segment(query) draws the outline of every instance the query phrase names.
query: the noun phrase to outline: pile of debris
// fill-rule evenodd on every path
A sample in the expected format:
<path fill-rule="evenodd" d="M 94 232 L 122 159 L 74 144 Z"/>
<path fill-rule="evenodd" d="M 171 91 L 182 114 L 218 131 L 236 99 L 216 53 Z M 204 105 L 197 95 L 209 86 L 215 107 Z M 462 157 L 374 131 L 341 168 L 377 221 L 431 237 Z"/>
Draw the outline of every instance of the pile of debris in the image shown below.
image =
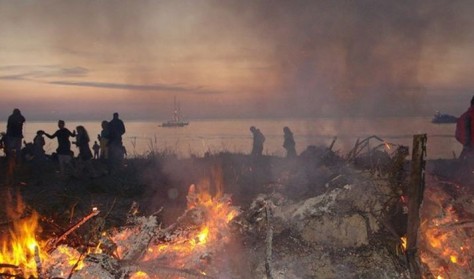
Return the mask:
<path fill-rule="evenodd" d="M 323 194 L 297 201 L 286 199 L 284 195 L 278 192 L 259 196 L 249 208 L 235 220 L 239 225 L 243 234 L 247 236 L 250 246 L 256 248 L 248 250 L 248 257 L 252 259 L 254 278 L 315 278 L 408 278 L 400 237 L 389 223 L 391 218 L 390 213 L 395 212 L 390 208 L 400 204 L 400 196 L 394 193 L 387 179 L 380 178 L 374 179 L 373 175 L 364 171 L 356 171 L 350 168 L 338 168 L 339 175 L 325 185 L 326 190 Z"/>
<path fill-rule="evenodd" d="M 239 207 L 232 204 L 231 195 L 224 193 L 224 180 L 221 171 L 213 171 L 210 177 L 189 187 L 186 199 L 187 207 L 174 223 L 164 226 L 160 221 L 164 208 L 148 216 L 140 216 L 137 203 L 131 207 L 125 226 L 104 231 L 99 229 L 101 215 L 98 210 L 94 210 L 60 235 L 42 242 L 33 239 L 38 217 L 32 222 L 20 217 L 23 223 L 16 226 L 12 233 L 13 242 L 25 241 L 20 228 L 25 226 L 34 231 L 32 241 L 30 232 L 27 243 L 23 245 L 23 257 L 4 257 L 14 249 L 5 244 L 0 256 L 0 278 L 236 278 L 410 278 L 403 237 L 407 230 L 406 165 L 407 147 L 399 147 L 392 151 L 388 143 L 379 144 L 370 149 L 366 140 L 357 143 L 353 151 L 345 159 L 330 148 L 312 146 L 297 159 L 306 167 L 277 172 L 274 182 L 263 185 L 248 207 Z M 465 243 L 447 259 L 436 246 L 429 246 L 422 240 L 422 258 L 428 270 L 434 271 L 440 266 L 453 263 L 472 265 L 472 258 L 468 255 L 473 243 Z M 445 204 L 449 197 L 427 194 L 437 199 L 425 203 L 422 219 L 422 239 L 428 239 L 434 220 L 439 221 L 438 241 L 443 241 L 447 227 L 440 220 L 440 216 L 427 216 L 427 211 L 431 214 L 445 213 Z M 97 220 L 90 228 L 88 242 L 72 246 L 67 235 L 92 220 Z M 318 180 L 308 180 L 314 184 L 301 183 L 308 176 L 318 175 Z M 436 265 L 424 259 L 432 254 L 436 255 Z M 456 227 L 471 228 L 468 222 L 461 222 Z M 470 237 L 469 232 L 464 229 L 462 237 Z M 471 275 L 463 271 L 454 271 L 458 274 Z M 448 237 L 455 237 L 457 233 L 451 231 Z M 434 276 L 446 274 L 435 271 Z M 440 211 L 431 210 L 432 206 Z"/>

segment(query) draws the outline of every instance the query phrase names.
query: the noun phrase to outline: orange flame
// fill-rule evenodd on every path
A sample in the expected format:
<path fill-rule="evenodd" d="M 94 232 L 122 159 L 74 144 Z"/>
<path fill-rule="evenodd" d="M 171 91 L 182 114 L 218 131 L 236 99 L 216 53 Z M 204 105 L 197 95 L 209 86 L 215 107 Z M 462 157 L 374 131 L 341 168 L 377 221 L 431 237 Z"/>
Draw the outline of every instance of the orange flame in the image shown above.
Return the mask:
<path fill-rule="evenodd" d="M 1 240 L 2 246 L 0 252 L 0 263 L 18 266 L 18 270 L 12 270 L 12 268 L 6 268 L 0 269 L 0 272 L 12 275 L 20 274 L 25 278 L 38 278 L 38 265 L 41 264 L 43 271 L 55 265 L 55 269 L 63 275 L 66 272 L 70 272 L 73 266 L 77 270 L 81 269 L 83 265 L 82 261 L 79 261 L 80 253 L 73 249 L 66 246 L 60 246 L 55 249 L 52 254 L 46 253 L 48 242 L 37 238 L 37 235 L 41 230 L 39 223 L 40 218 L 37 212 L 33 211 L 30 216 L 23 217 L 26 207 L 19 193 L 14 200 L 11 196 L 7 196 L 7 214 L 13 221 L 13 225 L 8 234 L 2 235 Z"/>
<path fill-rule="evenodd" d="M 230 198 L 223 193 L 223 178 L 217 171 L 213 175 L 216 180 L 211 183 L 205 180 L 198 185 L 191 185 L 187 196 L 188 206 L 186 213 L 195 214 L 190 216 L 190 229 L 186 228 L 181 234 L 177 233 L 171 241 L 150 246 L 143 258 L 143 261 L 165 258 L 169 260 L 168 266 L 180 268 L 185 267 L 193 268 L 204 274 L 204 265 L 211 254 L 228 242 L 230 233 L 229 222 L 240 213 L 238 209 L 232 206 Z M 10 230 L 8 236 L 2 238 L 2 249 L 0 253 L 0 263 L 16 265 L 21 270 L 14 270 L 22 276 L 39 278 L 37 265 L 41 263 L 43 274 L 47 270 L 60 276 L 64 276 L 71 272 L 72 267 L 76 270 L 84 268 L 80 253 L 74 249 L 66 246 L 59 246 L 50 254 L 43 252 L 47 250 L 47 241 L 38 241 L 36 235 L 41 229 L 39 225 L 39 215 L 35 212 L 28 218 L 19 218 L 25 207 L 18 196 L 16 206 L 9 206 L 10 216 L 15 216 L 12 230 Z M 115 254 L 121 258 L 127 250 L 127 245 L 119 245 L 136 234 L 137 228 L 128 228 L 110 237 L 118 246 Z M 142 279 L 154 277 L 140 270 L 130 275 L 133 279 Z M 3 268 L 0 272 L 16 275 L 11 269 Z M 211 195 L 210 186 L 214 186 L 215 194 Z M 100 251 L 100 244 L 95 250 Z"/>
<path fill-rule="evenodd" d="M 214 178 L 218 178 L 212 183 L 206 180 L 201 181 L 199 185 L 191 185 L 188 190 L 187 201 L 187 210 L 184 216 L 191 219 L 186 221 L 186 228 L 180 233 L 174 235 L 172 240 L 154 245 L 150 245 L 142 260 L 145 261 L 150 261 L 158 259 L 165 261 L 167 266 L 178 268 L 191 268 L 203 272 L 205 268 L 206 256 L 228 242 L 230 233 L 229 222 L 240 213 L 235 207 L 231 206 L 231 201 L 229 197 L 223 194 L 221 181 L 218 174 L 214 174 Z M 126 241 L 135 234 L 131 228 L 130 230 L 120 232 L 111 238 L 117 243 Z M 146 273 L 142 272 L 137 272 L 133 274 L 132 278 L 148 278 Z M 119 258 L 126 254 L 126 247 L 119 247 L 118 252 Z M 211 184 L 216 189 L 215 194 L 211 195 Z"/>
<path fill-rule="evenodd" d="M 407 238 L 408 237 L 404 236 L 399 240 L 401 240 L 401 244 L 403 251 L 406 251 L 407 247 Z"/>
<path fill-rule="evenodd" d="M 148 279 L 151 277 L 149 276 L 148 275 L 148 274 L 142 271 L 137 271 L 139 272 L 136 272 L 130 276 L 130 279 Z"/>
<path fill-rule="evenodd" d="M 437 278 L 458 278 L 459 275 L 470 277 L 464 272 L 470 272 L 470 263 L 474 257 L 470 249 L 473 240 L 463 229 L 457 229 L 457 226 L 463 226 L 459 221 L 459 215 L 453 205 L 452 197 L 443 190 L 443 188 L 433 185 L 425 190 L 424 206 L 428 209 L 423 209 L 422 218 L 420 229 L 422 239 L 421 250 L 421 259 L 429 268 L 432 274 Z"/>
<path fill-rule="evenodd" d="M 0 263 L 12 264 L 17 266 L 24 272 L 26 276 L 35 276 L 37 267 L 36 265 L 35 256 L 42 258 L 46 255 L 42 250 L 46 242 L 40 242 L 36 240 L 35 234 L 40 230 L 39 225 L 39 217 L 37 213 L 33 211 L 31 215 L 27 217 L 22 217 L 24 211 L 26 207 L 23 203 L 20 195 L 17 195 L 15 202 L 11 196 L 7 196 L 7 213 L 10 218 L 13 219 L 13 227 L 9 231 L 7 235 L 2 236 L 2 247 L 0 251 Z M 9 272 L 6 270 L 1 268 L 0 272 Z"/>
<path fill-rule="evenodd" d="M 158 245 L 150 248 L 147 255 L 144 260 L 149 260 L 171 252 L 179 254 L 178 258 L 185 258 L 192 255 L 193 253 L 205 250 L 207 244 L 214 244 L 225 239 L 218 239 L 224 237 L 229 223 L 234 217 L 238 215 L 238 211 L 230 206 L 230 200 L 223 197 L 219 191 L 215 198 L 211 196 L 206 187 L 198 187 L 195 185 L 191 185 L 188 194 L 188 209 L 196 209 L 200 212 L 204 212 L 206 216 L 200 226 L 199 230 L 192 235 L 187 236 L 172 242 Z"/>

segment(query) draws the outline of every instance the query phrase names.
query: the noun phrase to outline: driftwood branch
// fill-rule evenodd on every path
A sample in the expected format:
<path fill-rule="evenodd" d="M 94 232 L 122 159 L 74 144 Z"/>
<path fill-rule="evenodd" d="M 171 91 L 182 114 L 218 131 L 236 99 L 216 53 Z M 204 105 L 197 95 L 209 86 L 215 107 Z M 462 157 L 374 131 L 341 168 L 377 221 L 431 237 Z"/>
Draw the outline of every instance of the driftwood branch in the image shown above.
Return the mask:
<path fill-rule="evenodd" d="M 349 152 L 347 156 L 347 160 L 350 161 L 354 159 L 360 154 L 363 149 L 367 148 L 368 153 L 369 153 L 373 150 L 375 150 L 383 146 L 389 145 L 390 146 L 397 146 L 397 144 L 387 142 L 381 138 L 377 136 L 373 135 L 366 138 L 361 141 L 358 137 L 354 146 Z M 375 147 L 370 149 L 370 139 L 374 139 L 380 142 L 382 142 Z"/>
<path fill-rule="evenodd" d="M 330 151 L 332 151 L 332 149 L 337 139 L 337 137 L 334 137 L 328 149 Z"/>
<path fill-rule="evenodd" d="M 42 279 L 42 265 L 38 246 L 35 246 L 34 249 L 34 258 L 36 266 L 37 271 L 38 279 Z"/>
<path fill-rule="evenodd" d="M 100 211 L 96 209 L 95 208 L 92 212 L 73 225 L 58 237 L 53 239 L 52 240 L 47 246 L 48 248 L 45 250 L 49 253 L 50 253 L 57 247 L 60 242 L 64 240 L 73 232 L 89 220 L 100 213 Z"/>
<path fill-rule="evenodd" d="M 273 279 L 272 270 L 272 247 L 273 231 L 272 222 L 271 224 L 272 216 L 272 212 L 270 203 L 268 201 L 265 205 L 265 211 L 267 227 L 266 240 L 265 239 L 266 247 L 266 252 L 265 263 L 266 275 L 268 279 Z"/>

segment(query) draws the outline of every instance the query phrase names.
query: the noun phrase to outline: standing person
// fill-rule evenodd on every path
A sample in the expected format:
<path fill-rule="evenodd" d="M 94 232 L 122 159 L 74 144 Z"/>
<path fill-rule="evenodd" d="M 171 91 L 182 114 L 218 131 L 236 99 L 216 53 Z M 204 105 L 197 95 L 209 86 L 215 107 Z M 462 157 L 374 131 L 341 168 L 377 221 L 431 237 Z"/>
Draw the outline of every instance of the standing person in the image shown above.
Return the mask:
<path fill-rule="evenodd" d="M 100 145 L 100 159 L 108 159 L 108 144 L 110 135 L 109 130 L 109 122 L 105 120 L 103 120 L 101 124 L 102 129 L 100 135 L 99 133 L 98 138 Z"/>
<path fill-rule="evenodd" d="M 91 150 L 89 146 L 90 138 L 89 138 L 87 130 L 82 126 L 77 126 L 76 129 L 77 133 L 76 137 L 76 141 L 74 142 L 79 149 L 79 153 L 78 158 L 79 158 L 84 161 L 90 160 L 93 156 Z"/>
<path fill-rule="evenodd" d="M 0 135 L 0 149 L 4 149 L 3 150 L 6 156 L 6 143 L 5 145 L 6 136 L 5 132 L 1 132 Z"/>
<path fill-rule="evenodd" d="M 109 157 L 112 163 L 117 163 L 121 164 L 124 156 L 123 151 L 122 135 L 126 132 L 125 127 L 123 121 L 119 119 L 119 115 L 116 111 L 113 115 L 113 119 L 109 123 L 109 139 L 108 143 L 109 153 Z"/>
<path fill-rule="evenodd" d="M 71 143 L 69 139 L 71 137 L 76 137 L 76 131 L 72 132 L 65 127 L 65 122 L 62 120 L 58 120 L 58 130 L 52 135 L 45 133 L 43 134 L 51 139 L 56 137 L 58 142 L 58 146 L 56 150 L 60 167 L 61 174 L 65 174 L 66 167 L 71 163 L 73 153 L 71 150 Z"/>
<path fill-rule="evenodd" d="M 40 161 L 46 158 L 45 155 L 44 144 L 45 146 L 45 140 L 43 136 L 44 135 L 44 131 L 40 130 L 38 130 L 33 140 L 33 151 L 34 157 L 36 161 Z"/>
<path fill-rule="evenodd" d="M 99 157 L 100 145 L 96 142 L 98 141 L 94 141 L 94 143 L 92 147 L 93 151 L 93 159 L 98 159 Z"/>
<path fill-rule="evenodd" d="M 467 111 L 462 114 L 458 119 L 456 125 L 455 137 L 463 145 L 463 149 L 460 156 L 460 159 L 467 160 L 474 160 L 474 95 L 470 102 L 470 106 Z"/>
<path fill-rule="evenodd" d="M 89 146 L 90 139 L 87 130 L 81 125 L 76 127 L 77 134 L 76 137 L 76 141 L 74 142 L 79 149 L 79 153 L 78 156 L 79 160 L 78 162 L 78 166 L 76 170 L 80 174 L 86 171 L 86 174 L 94 175 L 94 171 L 92 165 L 91 159 L 94 157 Z"/>
<path fill-rule="evenodd" d="M 284 136 L 284 141 L 283 146 L 286 150 L 286 158 L 293 158 L 297 156 L 295 147 L 295 143 L 292 131 L 288 128 L 290 127 L 285 127 L 283 128 Z"/>
<path fill-rule="evenodd" d="M 263 134 L 260 130 L 253 126 L 251 126 L 250 129 L 253 135 L 253 144 L 252 148 L 251 155 L 257 156 L 261 156 L 263 151 L 263 145 L 265 140 L 265 136 Z"/>
<path fill-rule="evenodd" d="M 15 108 L 12 114 L 8 117 L 6 136 L 6 153 L 8 158 L 14 158 L 18 161 L 20 159 L 23 134 L 23 125 L 26 120 L 24 116 L 23 116 L 18 108 Z"/>

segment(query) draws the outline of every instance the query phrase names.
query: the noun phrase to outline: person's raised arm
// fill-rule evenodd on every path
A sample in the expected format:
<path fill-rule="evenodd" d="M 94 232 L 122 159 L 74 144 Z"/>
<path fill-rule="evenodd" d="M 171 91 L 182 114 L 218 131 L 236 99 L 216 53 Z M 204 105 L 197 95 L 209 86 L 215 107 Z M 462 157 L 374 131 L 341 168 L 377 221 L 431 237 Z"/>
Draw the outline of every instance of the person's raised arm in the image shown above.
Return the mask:
<path fill-rule="evenodd" d="M 52 135 L 49 134 L 45 132 L 43 132 L 43 136 L 44 135 L 49 138 L 52 139 L 56 136 L 56 133 L 55 133 Z"/>
<path fill-rule="evenodd" d="M 69 132 L 71 137 L 76 137 L 76 130 L 73 130 L 72 134 L 69 130 Z"/>

